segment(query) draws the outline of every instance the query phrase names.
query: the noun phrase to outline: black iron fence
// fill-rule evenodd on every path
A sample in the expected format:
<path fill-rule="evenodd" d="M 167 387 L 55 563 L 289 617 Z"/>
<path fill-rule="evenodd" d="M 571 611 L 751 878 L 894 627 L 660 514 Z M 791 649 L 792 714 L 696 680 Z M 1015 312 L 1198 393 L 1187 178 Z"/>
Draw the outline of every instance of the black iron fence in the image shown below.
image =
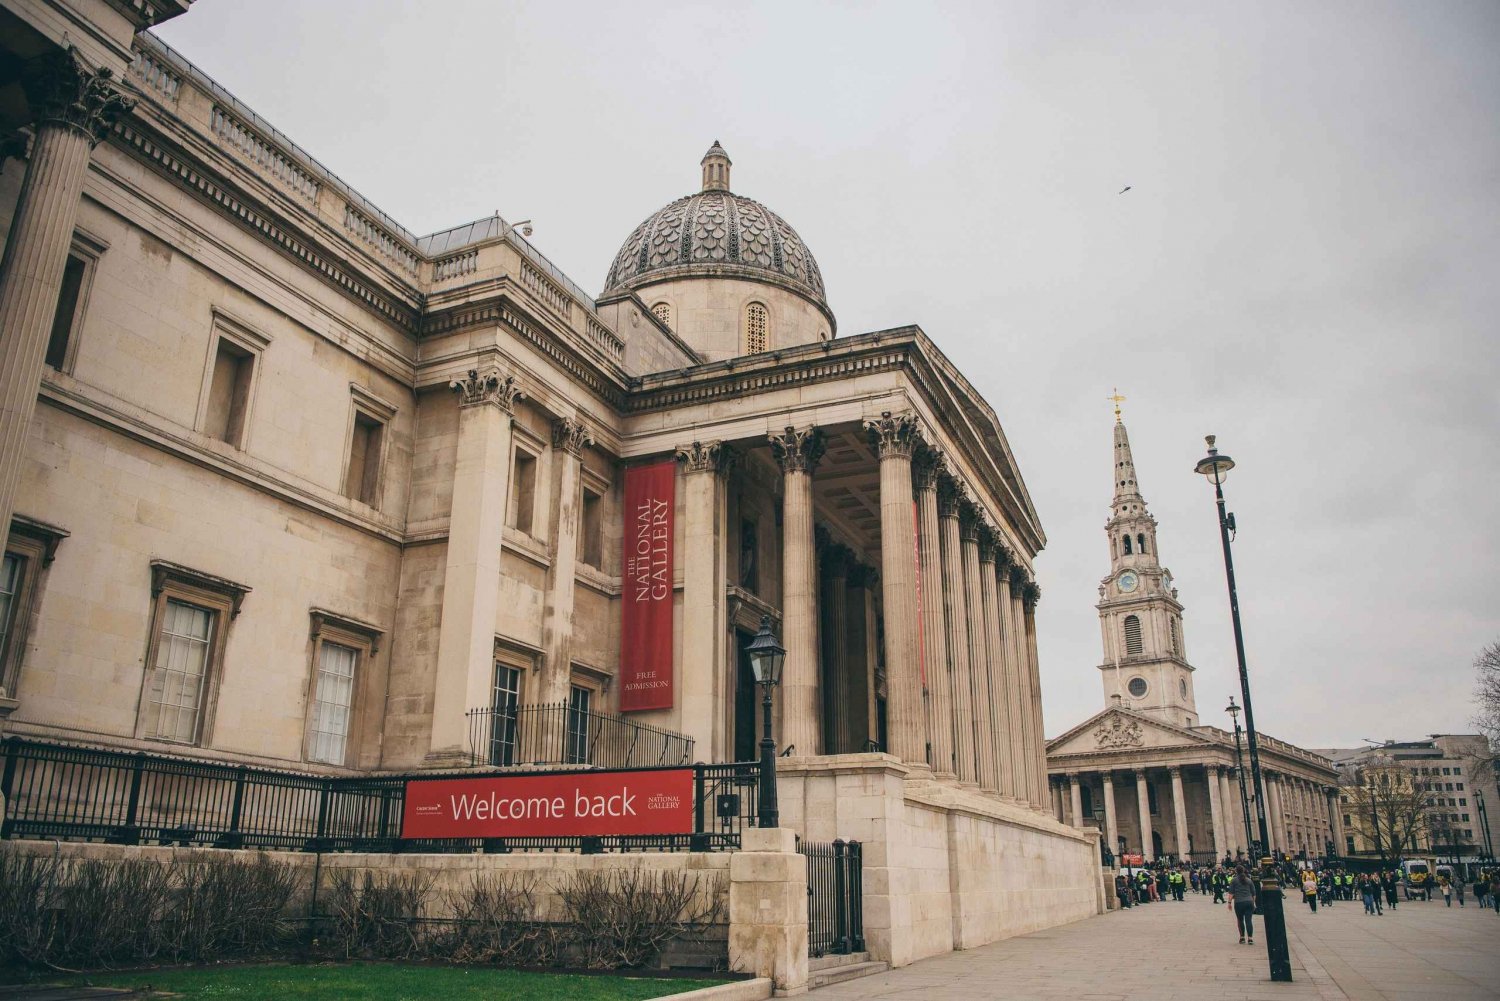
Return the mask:
<path fill-rule="evenodd" d="M 693 764 L 694 774 L 694 831 L 686 834 L 468 839 L 402 839 L 401 828 L 407 779 L 473 777 L 473 773 L 332 777 L 171 756 L 137 753 L 11 738 L 1 742 L 0 794 L 5 798 L 0 838 L 55 838 L 123 844 L 148 844 L 313 851 L 387 852 L 640 851 L 716 851 L 738 849 L 743 828 L 754 824 L 759 763 Z"/>
<path fill-rule="evenodd" d="M 622 716 L 581 709 L 564 703 L 505 707 L 485 707 L 468 710 L 471 762 L 496 766 L 531 765 L 591 765 L 602 768 L 619 768 L 684 765 L 693 761 L 694 740 L 684 735 L 644 724 Z"/>
<path fill-rule="evenodd" d="M 831 843 L 799 841 L 798 850 L 808 861 L 809 923 L 809 953 L 812 957 L 865 951 L 862 918 L 862 850 L 860 842 L 836 840 Z"/>

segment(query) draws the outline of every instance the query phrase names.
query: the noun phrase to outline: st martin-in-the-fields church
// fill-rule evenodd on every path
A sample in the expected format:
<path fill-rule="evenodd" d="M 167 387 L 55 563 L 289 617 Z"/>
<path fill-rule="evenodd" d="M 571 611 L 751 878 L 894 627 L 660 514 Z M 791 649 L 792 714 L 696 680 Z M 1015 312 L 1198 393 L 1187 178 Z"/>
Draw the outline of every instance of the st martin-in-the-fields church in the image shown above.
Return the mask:
<path fill-rule="evenodd" d="M 1248 851 L 1256 794 L 1247 772 L 1245 794 L 1241 796 L 1234 734 L 1199 722 L 1194 686 L 1194 668 L 1187 659 L 1181 602 L 1171 574 L 1160 562 L 1155 521 L 1140 491 L 1128 434 L 1117 409 L 1113 435 L 1114 496 L 1107 531 L 1111 571 L 1100 584 L 1098 609 L 1104 646 L 1100 671 L 1106 708 L 1046 744 L 1054 815 L 1075 826 L 1099 828 L 1116 852 L 1202 861 Z M 1329 838 L 1342 845 L 1337 804 L 1337 781 L 1330 761 L 1294 745 L 1259 734 L 1263 779 L 1272 847 L 1292 854 L 1321 855 Z"/>

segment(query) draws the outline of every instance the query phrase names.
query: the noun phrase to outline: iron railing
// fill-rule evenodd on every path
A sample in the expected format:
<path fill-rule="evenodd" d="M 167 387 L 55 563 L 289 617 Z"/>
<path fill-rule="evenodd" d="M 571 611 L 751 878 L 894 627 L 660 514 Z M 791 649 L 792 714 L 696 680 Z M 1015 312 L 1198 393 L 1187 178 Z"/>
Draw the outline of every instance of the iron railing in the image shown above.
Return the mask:
<path fill-rule="evenodd" d="M 694 831 L 686 834 L 468 839 L 402 839 L 401 828 L 407 780 L 470 777 L 474 773 L 333 777 L 195 759 L 11 738 L 1 742 L 0 794 L 5 798 L 0 838 L 54 838 L 124 844 L 147 844 L 312 851 L 380 852 L 649 851 L 714 851 L 738 849 L 743 828 L 754 823 L 759 770 L 758 762 L 691 765 L 695 784 Z"/>
<path fill-rule="evenodd" d="M 809 956 L 816 957 L 831 954 L 845 954 L 865 951 L 862 920 L 862 847 L 860 842 L 836 840 L 831 843 L 799 841 L 798 851 L 808 859 L 809 934 L 808 938 Z"/>
<path fill-rule="evenodd" d="M 476 708 L 468 711 L 471 762 L 476 765 L 506 766 L 525 765 L 590 765 L 602 768 L 620 768 L 683 765 L 693 762 L 693 738 L 638 722 L 623 716 L 580 709 L 564 703 L 520 706 Z"/>

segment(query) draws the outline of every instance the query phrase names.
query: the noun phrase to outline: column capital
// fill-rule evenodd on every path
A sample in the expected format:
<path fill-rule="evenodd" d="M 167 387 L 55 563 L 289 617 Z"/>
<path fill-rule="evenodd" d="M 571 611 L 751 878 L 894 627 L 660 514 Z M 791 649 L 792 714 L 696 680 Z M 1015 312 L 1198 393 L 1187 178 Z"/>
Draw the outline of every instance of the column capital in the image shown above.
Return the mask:
<path fill-rule="evenodd" d="M 576 457 L 580 457 L 584 448 L 593 445 L 595 440 L 593 434 L 585 424 L 572 418 L 562 417 L 554 420 L 552 427 L 552 443 L 554 448 L 559 448 Z"/>
<path fill-rule="evenodd" d="M 722 474 L 728 472 L 735 462 L 736 454 L 732 447 L 719 440 L 705 442 L 695 441 L 686 446 L 678 446 L 675 450 L 675 458 L 683 464 L 685 471 L 689 473 L 708 472 Z"/>
<path fill-rule="evenodd" d="M 796 472 L 813 473 L 826 448 L 826 439 L 822 430 L 811 425 L 800 430 L 790 425 L 781 432 L 768 435 L 774 456 L 784 474 Z"/>
<path fill-rule="evenodd" d="M 1144 782 L 1147 775 L 1148 768 L 1144 766 L 1131 768 L 1138 782 Z"/>
<path fill-rule="evenodd" d="M 1008 572 L 1006 568 L 1015 564 L 1015 554 L 1004 542 L 998 528 L 992 527 L 994 554 L 997 572 L 1002 573 Z"/>
<path fill-rule="evenodd" d="M 982 510 L 971 500 L 966 496 L 960 501 L 958 509 L 960 536 L 963 542 L 977 542 L 979 537 L 979 528 L 982 518 Z"/>
<path fill-rule="evenodd" d="M 1113 770 L 1105 768 L 1107 769 L 1100 769 L 1099 773 L 1101 777 L 1101 781 L 1106 784 L 1113 785 Z"/>
<path fill-rule="evenodd" d="M 883 410 L 879 418 L 864 421 L 863 426 L 876 446 L 880 460 L 891 458 L 911 458 L 915 449 L 922 441 L 918 420 L 915 414 L 909 412 L 895 413 Z"/>
<path fill-rule="evenodd" d="M 915 451 L 913 458 L 913 476 L 915 489 L 919 492 L 936 489 L 940 478 L 946 473 L 946 457 L 943 451 L 925 443 Z"/>
<path fill-rule="evenodd" d="M 821 553 L 821 565 L 824 574 L 831 578 L 848 578 L 857 561 L 853 550 L 843 544 L 834 542 L 825 547 Z"/>
<path fill-rule="evenodd" d="M 981 519 L 977 525 L 977 536 L 979 548 L 979 559 L 982 564 L 994 564 L 996 559 L 996 534 L 993 528 L 988 522 Z"/>
<path fill-rule="evenodd" d="M 938 476 L 937 485 L 938 513 L 941 518 L 959 518 L 962 505 L 967 501 L 967 488 L 951 474 L 944 473 Z"/>
<path fill-rule="evenodd" d="M 1181 765 L 1169 765 L 1168 768 L 1169 774 L 1174 778 L 1180 779 L 1181 775 Z"/>
<path fill-rule="evenodd" d="M 508 414 L 513 414 L 516 400 L 526 398 L 514 376 L 502 374 L 498 367 L 493 367 L 481 373 L 479 369 L 469 369 L 464 378 L 450 381 L 450 388 L 458 393 L 460 409 L 490 404 L 496 405 Z"/>
<path fill-rule="evenodd" d="M 871 589 L 878 585 L 880 577 L 878 569 L 855 561 L 848 570 L 848 582 L 851 587 L 866 589 Z"/>
<path fill-rule="evenodd" d="M 136 101 L 127 97 L 116 87 L 112 72 L 108 69 L 92 70 L 84 63 L 72 46 L 31 59 L 21 69 L 21 83 L 35 116 L 35 123 L 38 127 L 51 124 L 74 130 L 86 137 L 92 147 L 106 137 L 117 123 L 135 107 Z"/>

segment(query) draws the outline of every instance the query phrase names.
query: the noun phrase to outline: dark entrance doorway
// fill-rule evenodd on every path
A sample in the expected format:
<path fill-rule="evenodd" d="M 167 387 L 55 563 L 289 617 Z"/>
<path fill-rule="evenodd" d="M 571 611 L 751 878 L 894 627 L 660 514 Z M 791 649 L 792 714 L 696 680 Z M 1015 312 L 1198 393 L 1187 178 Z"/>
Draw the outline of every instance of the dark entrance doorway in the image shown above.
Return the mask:
<path fill-rule="evenodd" d="M 747 647 L 754 637 L 752 633 L 737 629 L 735 633 L 736 641 L 736 675 L 734 691 L 733 761 L 750 761 L 758 759 L 758 743 L 756 703 L 757 688 L 747 652 Z"/>
<path fill-rule="evenodd" d="M 1162 858 L 1164 854 L 1162 838 L 1159 832 L 1153 830 L 1151 834 L 1153 854 L 1153 858 Z"/>

